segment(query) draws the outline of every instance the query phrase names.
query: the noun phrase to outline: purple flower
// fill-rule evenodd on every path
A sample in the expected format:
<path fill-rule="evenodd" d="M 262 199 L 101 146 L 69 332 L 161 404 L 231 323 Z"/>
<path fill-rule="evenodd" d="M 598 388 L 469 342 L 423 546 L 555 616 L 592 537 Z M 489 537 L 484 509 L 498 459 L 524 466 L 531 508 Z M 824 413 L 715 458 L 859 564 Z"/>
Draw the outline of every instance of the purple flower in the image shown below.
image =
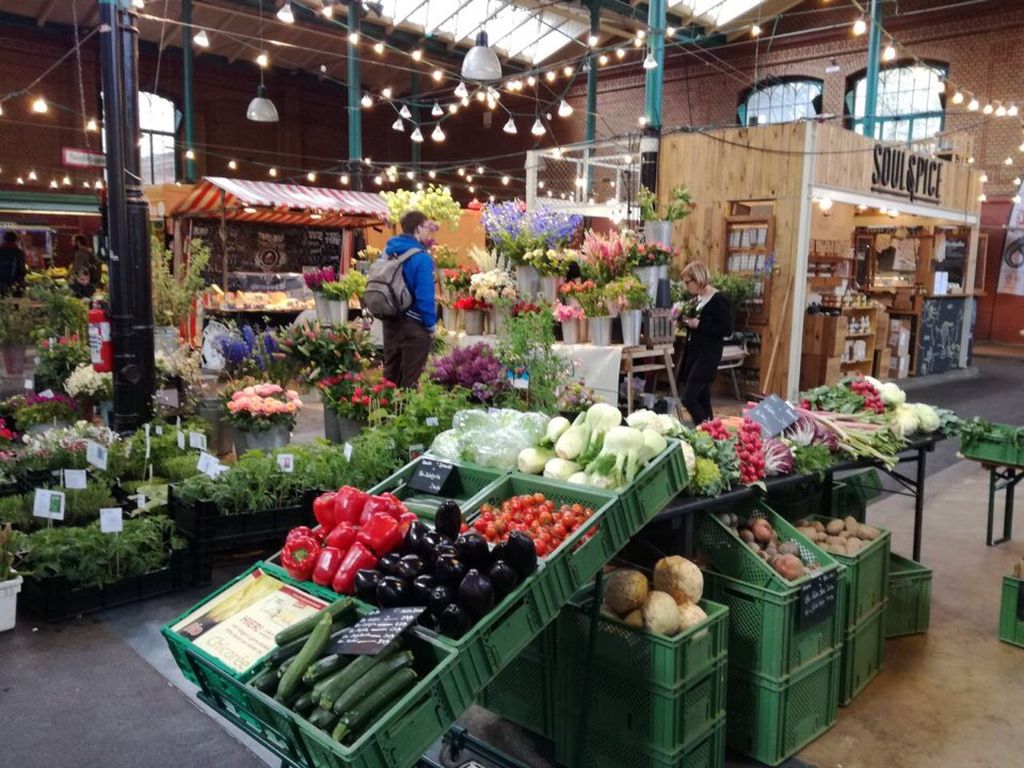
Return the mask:
<path fill-rule="evenodd" d="M 503 389 L 506 383 L 504 367 L 495 356 L 491 347 L 483 342 L 466 348 L 458 348 L 437 360 L 431 376 L 433 381 L 448 387 L 459 386 L 470 390 L 474 398 L 482 402 L 487 402 Z"/>

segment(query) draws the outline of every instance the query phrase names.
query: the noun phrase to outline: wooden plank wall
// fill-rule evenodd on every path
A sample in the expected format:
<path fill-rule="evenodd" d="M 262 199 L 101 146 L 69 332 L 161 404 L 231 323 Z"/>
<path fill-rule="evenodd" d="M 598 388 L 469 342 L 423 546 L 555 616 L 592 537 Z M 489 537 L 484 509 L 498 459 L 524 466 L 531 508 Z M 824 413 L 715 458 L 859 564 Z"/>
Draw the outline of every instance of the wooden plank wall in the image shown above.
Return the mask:
<path fill-rule="evenodd" d="M 682 184 L 690 189 L 694 203 L 693 213 L 676 227 L 674 242 L 682 245 L 682 261 L 702 260 L 715 270 L 723 269 L 725 254 L 725 220 L 734 201 L 774 200 L 776 262 L 772 280 L 769 323 L 762 334 L 761 389 L 765 392 L 786 393 L 791 305 L 785 299 L 792 286 L 800 202 L 799 198 L 806 126 L 801 123 L 758 127 L 725 129 L 706 134 L 676 134 L 662 137 L 659 166 L 659 196 L 663 201 L 674 186 Z M 775 350 L 771 379 L 767 377 L 769 362 Z"/>

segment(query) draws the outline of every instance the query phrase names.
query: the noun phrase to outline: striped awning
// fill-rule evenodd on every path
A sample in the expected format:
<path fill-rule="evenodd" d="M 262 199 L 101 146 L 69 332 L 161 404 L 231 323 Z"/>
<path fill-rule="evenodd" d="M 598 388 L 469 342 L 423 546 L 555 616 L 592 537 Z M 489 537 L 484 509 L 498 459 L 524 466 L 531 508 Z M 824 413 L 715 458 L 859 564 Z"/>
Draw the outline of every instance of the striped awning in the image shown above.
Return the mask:
<path fill-rule="evenodd" d="M 218 177 L 205 177 L 169 215 L 204 218 L 220 218 L 222 211 L 228 220 L 235 220 L 324 227 L 347 227 L 372 225 L 384 221 L 387 215 L 387 206 L 379 195 L 372 193 Z"/>

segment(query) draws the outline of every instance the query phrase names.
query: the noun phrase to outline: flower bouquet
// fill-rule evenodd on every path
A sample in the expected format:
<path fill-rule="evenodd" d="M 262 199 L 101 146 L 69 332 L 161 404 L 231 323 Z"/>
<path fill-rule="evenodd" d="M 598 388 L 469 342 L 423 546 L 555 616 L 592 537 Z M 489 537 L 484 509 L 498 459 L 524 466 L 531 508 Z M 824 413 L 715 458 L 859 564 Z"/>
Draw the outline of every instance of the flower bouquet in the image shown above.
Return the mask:
<path fill-rule="evenodd" d="M 349 321 L 349 311 L 351 299 L 362 296 L 365 291 L 368 283 L 368 278 L 357 270 L 351 269 L 334 281 L 323 283 L 321 292 L 328 304 L 327 309 L 330 315 L 330 322 L 335 325 L 343 325 Z"/>
<path fill-rule="evenodd" d="M 367 367 L 375 352 L 374 346 L 369 334 L 357 324 L 332 327 L 318 324 L 292 326 L 279 341 L 280 350 L 311 380 L 315 381 L 331 375 L 348 371 L 360 371 Z"/>
<path fill-rule="evenodd" d="M 582 380 L 573 380 L 560 385 L 556 389 L 557 403 L 556 407 L 559 412 L 567 417 L 574 417 L 596 403 L 601 402 L 602 398 Z"/>
<path fill-rule="evenodd" d="M 97 372 L 91 364 L 87 363 L 76 368 L 68 378 L 65 387 L 69 396 L 77 399 L 96 403 L 107 400 L 111 400 L 113 396 L 112 372 Z"/>
<path fill-rule="evenodd" d="M 395 410 L 398 404 L 398 396 L 397 385 L 384 377 L 380 368 L 356 373 L 347 372 L 322 379 L 316 384 L 322 393 L 325 405 L 348 423 L 342 425 L 342 431 L 351 436 L 353 428 L 357 430 L 364 426 L 380 426 Z"/>
<path fill-rule="evenodd" d="M 473 400 L 482 403 L 488 403 L 507 387 L 506 369 L 498 359 L 492 347 L 488 344 L 482 342 L 469 347 L 457 348 L 448 354 L 436 360 L 430 375 L 431 380 L 448 388 L 462 387 L 470 391 Z"/>
<path fill-rule="evenodd" d="M 442 268 L 440 275 L 442 293 L 444 297 L 443 302 L 446 306 L 450 306 L 459 298 L 469 293 L 473 271 L 466 267 Z"/>
<path fill-rule="evenodd" d="M 576 305 L 564 304 L 559 302 L 554 305 L 553 312 L 554 319 L 561 324 L 563 343 L 572 344 L 582 343 L 585 339 L 585 315 L 582 309 Z"/>
<path fill-rule="evenodd" d="M 652 303 L 656 300 L 659 281 L 668 278 L 668 265 L 679 256 L 678 251 L 671 246 L 660 242 L 652 243 L 638 243 L 632 261 L 640 280 L 645 284 Z"/>
<path fill-rule="evenodd" d="M 604 287 L 603 292 L 610 311 L 614 315 L 619 316 L 622 329 L 623 341 L 624 346 L 635 346 L 639 345 L 641 330 L 642 310 L 650 306 L 651 301 L 646 285 L 637 278 L 632 276 L 626 276 L 613 281 Z"/>
<path fill-rule="evenodd" d="M 455 301 L 453 308 L 463 312 L 463 321 L 465 333 L 469 335 L 482 335 L 484 331 L 484 313 L 492 308 L 490 304 L 471 296 L 465 296 Z"/>
<path fill-rule="evenodd" d="M 449 246 L 441 244 L 435 244 L 431 250 L 431 254 L 435 262 L 436 267 L 440 269 L 449 269 L 458 267 L 458 252 L 453 248 Z"/>
<path fill-rule="evenodd" d="M 224 398 L 225 420 L 234 426 L 236 454 L 240 454 L 248 450 L 257 449 L 269 451 L 287 444 L 290 439 L 290 432 L 294 427 L 297 413 L 303 407 L 298 395 L 294 390 L 284 390 L 280 385 L 269 383 L 248 384 L 233 391 L 226 392 Z"/>
<path fill-rule="evenodd" d="M 625 273 L 628 268 L 628 253 L 636 240 L 624 233 L 611 233 L 604 235 L 589 229 L 585 234 L 580 251 L 580 255 L 585 274 L 600 285 L 604 285 Z"/>
<path fill-rule="evenodd" d="M 501 268 L 472 275 L 470 287 L 470 296 L 492 307 L 492 322 L 491 333 L 501 333 L 510 308 L 519 298 L 516 283 L 511 274 Z M 467 334 L 470 322 L 467 314 Z"/>
<path fill-rule="evenodd" d="M 590 283 L 590 287 L 572 293 L 574 300 L 582 311 L 586 319 L 588 340 L 593 344 L 599 346 L 608 346 L 611 342 L 611 332 L 612 318 L 609 313 L 608 304 L 602 290 L 597 287 L 592 281 L 585 281 Z"/>

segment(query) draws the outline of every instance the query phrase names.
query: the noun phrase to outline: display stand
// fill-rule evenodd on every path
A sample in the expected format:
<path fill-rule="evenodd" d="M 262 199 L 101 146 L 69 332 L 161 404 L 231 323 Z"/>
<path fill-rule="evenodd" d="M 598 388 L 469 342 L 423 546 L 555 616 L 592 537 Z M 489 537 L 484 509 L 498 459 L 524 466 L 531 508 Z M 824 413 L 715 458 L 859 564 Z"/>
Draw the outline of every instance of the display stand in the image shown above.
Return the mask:
<path fill-rule="evenodd" d="M 633 390 L 630 384 L 632 375 L 637 373 L 660 372 L 665 372 L 669 380 L 669 390 L 676 403 L 676 409 L 681 413 L 681 409 L 672 357 L 673 349 L 673 344 L 657 344 L 651 348 L 643 347 L 622 347 L 621 374 L 626 377 L 626 386 L 627 414 L 633 413 Z M 635 362 L 659 358 L 661 362 L 635 364 Z"/>

